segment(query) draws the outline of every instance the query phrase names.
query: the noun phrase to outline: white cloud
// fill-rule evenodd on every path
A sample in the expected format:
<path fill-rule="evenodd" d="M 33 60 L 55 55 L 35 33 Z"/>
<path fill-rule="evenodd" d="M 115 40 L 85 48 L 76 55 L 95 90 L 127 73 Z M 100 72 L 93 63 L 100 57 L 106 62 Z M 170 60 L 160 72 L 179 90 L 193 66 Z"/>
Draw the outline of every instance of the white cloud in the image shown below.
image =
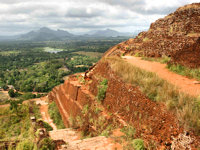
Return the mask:
<path fill-rule="evenodd" d="M 10 35 L 15 34 L 22 33 L 45 26 L 50 27 L 55 29 L 59 28 L 71 31 L 84 31 L 93 29 L 97 29 L 110 28 L 117 29 L 123 31 L 130 31 L 147 28 L 149 27 L 150 23 L 163 16 L 173 11 L 179 7 L 193 2 L 197 2 L 200 0 L 132 0 L 55 0 L 0 0 L 0 35 L 6 34 Z"/>

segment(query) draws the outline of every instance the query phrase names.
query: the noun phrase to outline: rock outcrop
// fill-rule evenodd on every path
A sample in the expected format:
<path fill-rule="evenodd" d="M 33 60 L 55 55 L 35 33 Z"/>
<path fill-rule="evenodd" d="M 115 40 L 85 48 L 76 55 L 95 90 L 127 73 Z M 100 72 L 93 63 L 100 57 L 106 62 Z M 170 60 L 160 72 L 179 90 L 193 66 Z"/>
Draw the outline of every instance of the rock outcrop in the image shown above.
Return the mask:
<path fill-rule="evenodd" d="M 179 63 L 182 65 L 190 67 L 200 67 L 200 58 L 199 60 L 200 53 L 199 46 L 200 30 L 200 3 L 195 3 L 193 4 L 184 6 L 176 10 L 176 11 L 161 19 L 159 19 L 154 23 L 151 24 L 150 29 L 146 32 L 141 32 L 135 39 L 131 39 L 125 42 L 118 45 L 117 49 L 123 50 L 124 53 L 133 55 L 138 54 L 143 56 L 152 57 L 160 57 L 164 55 L 167 56 L 172 57 L 172 63 Z M 181 55 L 181 59 L 177 57 Z"/>

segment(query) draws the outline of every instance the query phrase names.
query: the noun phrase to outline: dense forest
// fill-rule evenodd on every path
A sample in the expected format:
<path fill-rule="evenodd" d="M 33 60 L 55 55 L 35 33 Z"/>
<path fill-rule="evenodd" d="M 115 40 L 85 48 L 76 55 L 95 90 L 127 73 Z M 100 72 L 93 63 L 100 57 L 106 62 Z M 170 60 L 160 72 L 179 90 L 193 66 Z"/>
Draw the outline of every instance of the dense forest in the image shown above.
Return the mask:
<path fill-rule="evenodd" d="M 64 81 L 63 78 L 68 75 L 79 72 L 84 72 L 91 66 L 99 60 L 101 55 L 110 47 L 126 39 L 107 39 L 97 40 L 93 40 L 74 41 L 60 42 L 61 41 L 56 42 L 50 41 L 52 42 L 10 42 L 0 43 L 0 87 L 4 89 L 4 90 L 8 90 L 8 86 L 12 85 L 16 91 L 23 92 L 23 93 L 30 92 L 49 92 L 54 86 L 58 85 Z"/>

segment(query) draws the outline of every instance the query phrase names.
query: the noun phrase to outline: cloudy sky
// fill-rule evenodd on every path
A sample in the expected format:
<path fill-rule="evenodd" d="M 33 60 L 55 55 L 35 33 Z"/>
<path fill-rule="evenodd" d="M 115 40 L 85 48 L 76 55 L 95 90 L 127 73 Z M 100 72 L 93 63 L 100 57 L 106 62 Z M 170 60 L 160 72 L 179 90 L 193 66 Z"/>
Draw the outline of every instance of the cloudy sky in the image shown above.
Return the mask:
<path fill-rule="evenodd" d="M 132 32 L 136 30 L 143 30 L 149 27 L 150 23 L 176 10 L 178 7 L 195 2 L 200 2 L 200 0 L 0 0 L 0 35 L 13 35 L 27 32 L 31 30 L 35 30 L 41 27 L 48 27 L 54 29 L 62 29 L 67 30 L 73 33 L 84 32 L 91 30 L 105 29 L 109 28 L 125 32 Z"/>

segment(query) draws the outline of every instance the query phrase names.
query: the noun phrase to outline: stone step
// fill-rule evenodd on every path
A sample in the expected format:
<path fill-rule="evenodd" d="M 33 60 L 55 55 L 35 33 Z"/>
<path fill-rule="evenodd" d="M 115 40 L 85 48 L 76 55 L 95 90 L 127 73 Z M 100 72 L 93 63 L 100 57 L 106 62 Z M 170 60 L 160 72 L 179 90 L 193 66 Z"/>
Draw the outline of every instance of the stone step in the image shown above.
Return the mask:
<path fill-rule="evenodd" d="M 62 140 L 66 142 L 66 143 L 70 143 L 74 141 L 79 139 L 78 134 L 77 132 L 69 128 L 70 129 L 63 129 L 51 131 L 49 133 L 50 137 L 54 140 Z"/>
<path fill-rule="evenodd" d="M 100 137 L 95 137 L 87 139 L 81 140 L 77 140 L 62 146 L 61 150 L 112 150 L 114 146 L 114 144 L 110 142 L 107 138 L 103 136 L 98 136 Z"/>

